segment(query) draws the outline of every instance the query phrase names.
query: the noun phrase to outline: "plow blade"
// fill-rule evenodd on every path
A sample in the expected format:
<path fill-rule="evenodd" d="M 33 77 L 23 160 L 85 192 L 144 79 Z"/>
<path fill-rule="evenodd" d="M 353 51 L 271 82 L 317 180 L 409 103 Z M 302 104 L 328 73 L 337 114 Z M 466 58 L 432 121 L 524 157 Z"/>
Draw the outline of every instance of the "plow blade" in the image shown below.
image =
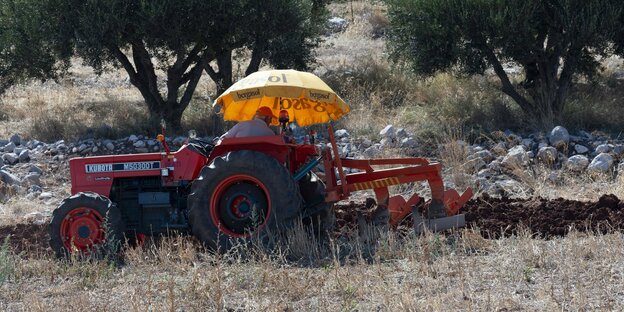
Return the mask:
<path fill-rule="evenodd" d="M 421 234 L 427 231 L 435 232 L 442 231 L 455 228 L 460 228 L 466 226 L 464 214 L 458 214 L 453 216 L 436 218 L 432 219 L 428 218 L 424 218 L 418 210 L 414 209 L 412 213 L 412 217 L 413 219 L 415 232 L 418 234 Z"/>

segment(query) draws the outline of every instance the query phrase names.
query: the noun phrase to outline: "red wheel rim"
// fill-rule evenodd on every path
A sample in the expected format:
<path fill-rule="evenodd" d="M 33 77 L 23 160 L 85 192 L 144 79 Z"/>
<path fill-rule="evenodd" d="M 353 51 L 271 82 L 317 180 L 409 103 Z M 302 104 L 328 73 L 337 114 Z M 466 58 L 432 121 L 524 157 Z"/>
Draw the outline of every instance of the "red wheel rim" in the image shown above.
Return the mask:
<path fill-rule="evenodd" d="M 261 230 L 265 226 L 271 211 L 271 198 L 267 189 L 263 183 L 255 177 L 241 174 L 231 176 L 221 181 L 217 186 L 211 197 L 210 204 L 210 213 L 213 224 L 218 226 L 219 231 L 231 237 L 240 238 L 250 237 L 253 232 Z M 262 206 L 261 213 L 262 222 L 251 230 L 235 229 L 232 223 L 245 221 L 247 222 L 251 219 L 254 212 L 254 207 Z M 228 216 L 233 219 L 239 219 L 229 222 L 223 217 Z"/>
<path fill-rule="evenodd" d="M 67 214 L 61 223 L 60 234 L 65 248 L 70 252 L 77 251 L 87 253 L 96 245 L 101 244 L 104 240 L 105 235 L 103 227 L 103 222 L 104 220 L 100 214 L 92 208 L 80 207 L 72 210 Z"/>

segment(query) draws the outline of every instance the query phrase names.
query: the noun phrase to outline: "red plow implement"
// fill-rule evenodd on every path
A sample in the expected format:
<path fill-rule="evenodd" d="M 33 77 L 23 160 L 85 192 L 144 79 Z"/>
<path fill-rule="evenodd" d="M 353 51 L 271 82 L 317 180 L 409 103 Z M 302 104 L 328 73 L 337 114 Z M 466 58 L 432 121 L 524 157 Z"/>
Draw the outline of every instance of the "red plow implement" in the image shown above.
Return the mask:
<path fill-rule="evenodd" d="M 373 190 L 376 198 L 378 209 L 387 209 L 390 225 L 394 227 L 402 220 L 412 214 L 416 231 L 420 233 L 426 230 L 438 231 L 465 226 L 464 215 L 458 213 L 459 209 L 472 197 L 473 193 L 470 187 L 460 195 L 456 190 L 452 189 L 445 190 L 441 172 L 442 168 L 441 164 L 429 161 L 423 158 L 402 158 L 361 160 L 333 157 L 327 148 L 322 154 L 326 175 L 325 180 L 327 187 L 326 202 L 336 202 L 348 198 L 352 192 L 367 190 Z M 431 191 L 431 199 L 427 201 L 417 194 L 413 194 L 410 198 L 406 199 L 401 195 L 390 195 L 389 187 L 419 181 L 427 181 Z M 329 132 L 333 155 L 339 155 L 331 128 Z M 344 168 L 359 169 L 357 173 L 346 174 Z M 377 169 L 373 167 L 383 167 L 383 169 Z M 422 211 L 417 207 L 424 207 Z"/>

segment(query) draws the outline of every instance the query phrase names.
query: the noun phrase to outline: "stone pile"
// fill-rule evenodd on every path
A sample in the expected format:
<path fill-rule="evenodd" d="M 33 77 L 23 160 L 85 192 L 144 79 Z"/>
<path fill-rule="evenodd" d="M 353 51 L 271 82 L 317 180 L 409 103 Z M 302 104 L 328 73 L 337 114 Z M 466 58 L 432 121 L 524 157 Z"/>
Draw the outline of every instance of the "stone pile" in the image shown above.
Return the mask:
<path fill-rule="evenodd" d="M 459 141 L 451 143 L 461 150 L 463 170 L 479 187 L 480 191 L 496 194 L 502 190 L 517 189 L 521 188 L 518 173 L 529 172 L 537 165 L 553 172 L 547 178 L 556 184 L 562 172 L 572 172 L 579 175 L 597 175 L 602 174 L 614 176 L 624 171 L 624 140 L 612 139 L 608 135 L 581 131 L 573 136 L 563 127 L 559 126 L 546 134 L 538 133 L 522 136 L 509 131 L 493 133 L 491 140 L 475 144 Z M 162 152 L 161 144 L 153 138 L 140 135 L 132 135 L 118 140 L 100 139 L 89 139 L 72 142 L 59 141 L 52 143 L 45 143 L 33 139 L 25 140 L 18 135 L 14 135 L 7 140 L 0 139 L 0 201 L 4 200 L 11 194 L 27 193 L 30 197 L 46 200 L 54 196 L 41 182 L 46 173 L 40 168 L 47 168 L 50 163 L 66 166 L 68 159 L 73 157 L 136 153 Z M 376 136 L 370 137 L 355 136 L 345 129 L 339 129 L 334 132 L 340 156 L 358 159 L 370 159 L 395 156 L 398 154 L 408 156 L 420 156 L 435 155 L 435 151 L 428 150 L 422 143 L 405 129 L 388 125 L 380 129 Z M 174 151 L 184 144 L 189 138 L 181 136 L 167 139 L 168 143 Z M 305 140 L 306 132 L 302 129 L 295 129 L 294 133 L 297 142 L 301 143 Z M 326 134 L 320 133 L 316 144 L 327 144 Z M 453 187 L 453 181 L 447 179 L 446 183 L 449 187 Z M 441 146 L 441 150 L 447 147 Z"/>

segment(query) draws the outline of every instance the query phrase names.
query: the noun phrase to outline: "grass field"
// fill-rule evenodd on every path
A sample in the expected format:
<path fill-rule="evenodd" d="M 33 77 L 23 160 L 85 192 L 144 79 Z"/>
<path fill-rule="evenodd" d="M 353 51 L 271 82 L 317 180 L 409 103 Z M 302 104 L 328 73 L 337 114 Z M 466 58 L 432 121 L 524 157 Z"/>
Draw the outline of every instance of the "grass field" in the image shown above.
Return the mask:
<path fill-rule="evenodd" d="M 15 311 L 87 311 L 199 311 L 218 310 L 229 311 L 439 311 L 462 310 L 470 311 L 569 310 L 621 310 L 624 306 L 624 255 L 622 234 L 596 235 L 572 234 L 565 238 L 546 241 L 534 239 L 527 233 L 501 240 L 487 240 L 469 229 L 451 236 L 391 237 L 379 240 L 374 256 L 369 256 L 357 241 L 341 242 L 320 252 L 318 247 L 307 244 L 290 246 L 289 252 L 268 254 L 255 250 L 247 250 L 219 256 L 202 251 L 188 238 L 172 237 L 157 246 L 127 251 L 125 264 L 117 266 L 104 261 L 77 261 L 61 262 L 44 255 L 36 255 L 26 260 L 6 252 L 0 253 L 0 309 Z"/>
<path fill-rule="evenodd" d="M 18 253 L 11 250 L 11 240 L 0 248 L 0 310 L 15 311 L 434 311 L 515 311 L 624 310 L 624 235 L 618 231 L 605 235 L 572 232 L 568 237 L 549 240 L 537 239 L 527 232 L 496 240 L 485 239 L 474 229 L 464 229 L 452 235 L 403 236 L 391 234 L 375 242 L 363 242 L 357 233 L 347 233 L 328 246 L 321 247 L 301 229 L 293 234 L 294 239 L 280 251 L 270 253 L 256 248 L 236 250 L 226 255 L 216 255 L 201 248 L 191 237 L 174 237 L 127 251 L 123 263 L 104 261 L 57 260 L 44 248 L 35 248 L 36 252 Z M 515 105 L 499 92 L 496 80 L 488 75 L 459 78 L 445 72 L 427 79 L 417 79 L 402 66 L 388 61 L 383 37 L 378 37 L 387 25 L 384 6 L 376 1 L 344 1 L 330 5 L 332 14 L 346 18 L 350 25 L 344 32 L 332 35 L 318 50 L 318 65 L 314 71 L 329 83 L 354 109 L 339 125 L 357 135 L 374 137 L 385 124 L 400 125 L 435 146 L 461 139 L 469 140 L 474 131 L 487 137 L 491 130 L 530 129 Z M 89 135 L 118 137 L 130 134 L 156 134 L 145 121 L 147 114 L 139 92 L 130 85 L 123 71 L 113 71 L 99 77 L 75 60 L 72 79 L 14 87 L 0 99 L 0 139 L 15 134 L 46 141 L 62 139 L 73 140 Z M 566 114 L 571 128 L 599 129 L 615 133 L 624 126 L 620 104 L 624 96 L 622 84 L 614 75 L 623 66 L 618 58 L 605 61 L 605 71 L 598 81 L 579 85 L 573 92 Z M 549 182 L 547 169 L 536 168 L 520 178 L 526 189 L 524 196 L 594 200 L 607 191 L 624 198 L 622 182 L 611 177 L 584 177 L 565 175 L 556 183 Z M 209 123 L 214 86 L 204 76 L 183 119 L 185 129 L 198 129 L 203 136 L 216 129 Z M 15 198 L 0 207 L 0 225 L 12 224 L 26 213 L 50 209 L 59 203 Z M 439 155 L 457 186 L 475 186 L 462 169 L 463 155 L 451 152 Z M 67 167 L 56 168 L 45 168 L 44 185 L 60 194 L 70 193 Z"/>

